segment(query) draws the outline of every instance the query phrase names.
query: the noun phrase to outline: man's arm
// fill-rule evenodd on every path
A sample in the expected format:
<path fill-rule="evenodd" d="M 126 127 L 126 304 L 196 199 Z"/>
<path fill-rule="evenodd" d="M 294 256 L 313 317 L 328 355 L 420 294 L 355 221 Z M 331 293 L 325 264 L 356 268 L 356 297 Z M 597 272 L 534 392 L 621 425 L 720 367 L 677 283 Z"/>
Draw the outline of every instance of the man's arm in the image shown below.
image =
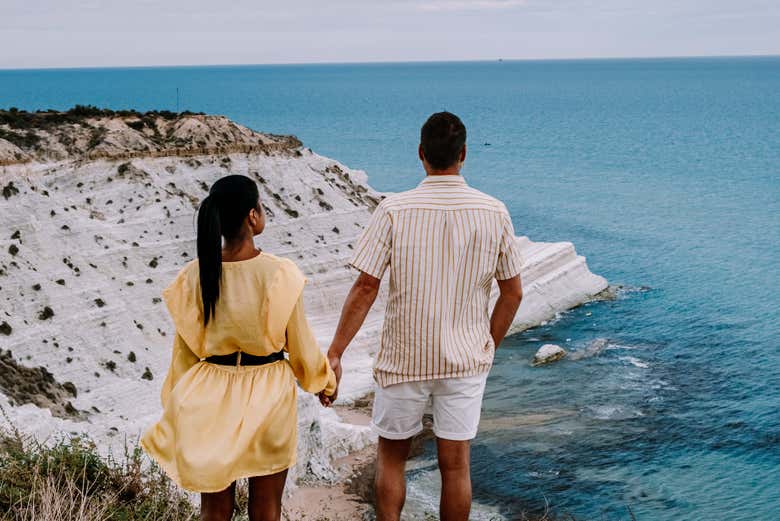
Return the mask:
<path fill-rule="evenodd" d="M 491 316 L 490 325 L 491 335 L 497 348 L 505 336 L 513 320 L 522 300 L 522 287 L 520 275 L 504 280 L 497 280 L 500 292 L 500 294 L 496 302 Z"/>
<path fill-rule="evenodd" d="M 366 273 L 361 272 L 351 289 L 345 300 L 336 332 L 328 351 L 328 359 L 332 368 L 336 375 L 337 382 L 340 382 L 342 373 L 341 364 L 341 357 L 348 346 L 363 324 L 366 317 L 378 294 L 381 280 Z M 335 394 L 329 397 L 321 393 L 320 400 L 327 407 L 337 399 L 338 389 Z"/>

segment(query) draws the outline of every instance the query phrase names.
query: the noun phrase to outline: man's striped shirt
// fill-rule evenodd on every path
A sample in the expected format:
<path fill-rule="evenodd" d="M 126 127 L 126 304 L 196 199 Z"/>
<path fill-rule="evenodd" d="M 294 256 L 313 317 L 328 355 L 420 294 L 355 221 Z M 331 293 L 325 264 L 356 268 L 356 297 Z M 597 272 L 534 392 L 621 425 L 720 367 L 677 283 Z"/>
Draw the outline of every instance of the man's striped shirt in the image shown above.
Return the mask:
<path fill-rule="evenodd" d="M 390 272 L 390 287 L 380 349 L 374 367 L 374 376 L 380 387 L 403 382 L 475 375 L 488 371 L 492 364 L 495 346 L 490 334 L 489 297 L 493 279 L 509 279 L 519 274 L 522 262 L 509 213 L 503 203 L 469 186 L 461 175 L 427 176 L 415 189 L 389 196 L 379 204 L 357 244 L 350 265 L 380 280 L 389 266 Z"/>

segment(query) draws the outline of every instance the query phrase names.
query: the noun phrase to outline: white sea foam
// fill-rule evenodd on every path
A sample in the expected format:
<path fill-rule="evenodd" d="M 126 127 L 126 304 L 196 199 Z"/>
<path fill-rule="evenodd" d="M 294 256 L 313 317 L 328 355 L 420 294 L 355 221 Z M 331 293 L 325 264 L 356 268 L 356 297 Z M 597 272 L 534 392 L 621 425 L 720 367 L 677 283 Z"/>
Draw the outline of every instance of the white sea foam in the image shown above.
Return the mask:
<path fill-rule="evenodd" d="M 418 521 L 424 519 L 438 519 L 439 501 L 441 486 L 441 478 L 438 470 L 434 469 L 416 474 L 409 479 L 406 501 L 401 519 L 405 521 Z M 502 521 L 506 518 L 501 515 L 496 507 L 483 504 L 475 501 L 472 505 L 471 513 L 469 517 L 470 521 Z M 435 463 L 430 461 L 431 465 Z"/>
<path fill-rule="evenodd" d="M 589 343 L 587 346 L 571 353 L 569 357 L 572 360 L 579 360 L 592 357 L 597 356 L 606 349 L 609 344 L 609 340 L 605 338 L 597 338 Z"/>
<path fill-rule="evenodd" d="M 625 361 L 636 367 L 644 369 L 648 368 L 649 364 L 635 357 L 631 356 L 620 356 L 619 360 Z"/>
<path fill-rule="evenodd" d="M 602 420 L 620 420 L 641 417 L 645 415 L 637 409 L 628 407 L 621 405 L 600 405 L 598 406 L 589 406 L 588 409 L 594 418 Z"/>
<path fill-rule="evenodd" d="M 617 343 L 610 343 L 604 348 L 607 350 L 636 350 L 641 348 L 639 346 L 635 346 Z"/>

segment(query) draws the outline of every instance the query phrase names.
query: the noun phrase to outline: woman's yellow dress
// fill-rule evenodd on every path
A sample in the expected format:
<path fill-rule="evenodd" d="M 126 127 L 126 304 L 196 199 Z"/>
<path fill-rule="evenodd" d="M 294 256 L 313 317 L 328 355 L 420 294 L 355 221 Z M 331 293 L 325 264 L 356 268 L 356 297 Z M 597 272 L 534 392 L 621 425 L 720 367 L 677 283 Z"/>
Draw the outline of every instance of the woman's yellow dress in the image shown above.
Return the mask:
<path fill-rule="evenodd" d="M 196 493 L 222 491 L 238 478 L 278 473 L 296 462 L 297 434 L 296 380 L 306 392 L 333 394 L 336 384 L 335 375 L 320 350 L 304 314 L 302 295 L 306 279 L 292 261 L 264 253 L 247 260 L 222 263 L 222 284 L 215 315 L 204 328 L 197 259 L 189 262 L 162 293 L 176 329 L 171 364 L 161 392 L 162 418 L 142 434 L 141 445 L 177 484 Z M 283 349 L 289 354 L 287 359 L 260 366 L 225 366 L 202 361 L 206 356 L 227 354 L 237 351 L 259 355 L 268 355 Z"/>

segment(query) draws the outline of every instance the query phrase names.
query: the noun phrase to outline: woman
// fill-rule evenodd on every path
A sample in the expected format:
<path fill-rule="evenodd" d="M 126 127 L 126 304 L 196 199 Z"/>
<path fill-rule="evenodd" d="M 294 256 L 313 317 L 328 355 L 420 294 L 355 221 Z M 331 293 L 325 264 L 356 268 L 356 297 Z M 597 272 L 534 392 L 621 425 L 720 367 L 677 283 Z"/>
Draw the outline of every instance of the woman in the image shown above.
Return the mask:
<path fill-rule="evenodd" d="M 189 262 L 162 293 L 176 329 L 171 366 L 162 388 L 163 417 L 142 435 L 141 445 L 180 487 L 201 493 L 201 520 L 229 520 L 233 514 L 236 478 L 249 477 L 249 516 L 252 521 L 280 520 L 281 500 L 288 468 L 295 463 L 297 443 L 296 380 L 307 392 L 335 396 L 336 380 L 311 331 L 304 314 L 302 292 L 306 279 L 293 262 L 256 249 L 252 237 L 264 231 L 265 219 L 256 184 L 244 175 L 230 175 L 216 181 L 198 210 L 197 258 Z"/>

